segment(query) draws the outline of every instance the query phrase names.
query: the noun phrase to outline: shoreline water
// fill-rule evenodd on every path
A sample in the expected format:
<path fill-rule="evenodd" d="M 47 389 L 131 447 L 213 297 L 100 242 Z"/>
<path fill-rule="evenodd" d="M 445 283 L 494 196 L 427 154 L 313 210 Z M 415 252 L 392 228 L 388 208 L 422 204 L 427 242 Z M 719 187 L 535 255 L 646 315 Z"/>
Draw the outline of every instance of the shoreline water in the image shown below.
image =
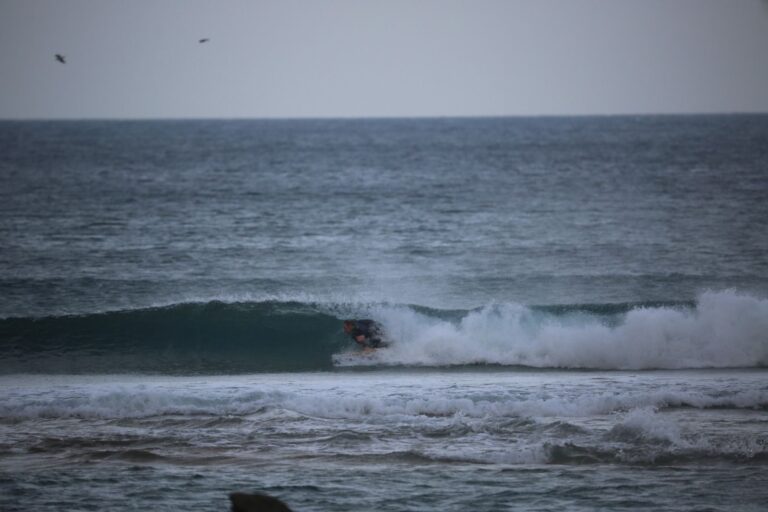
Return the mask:
<path fill-rule="evenodd" d="M 20 492 L 46 484 L 46 494 L 29 496 L 22 502 L 43 511 L 103 505 L 118 511 L 150 507 L 168 511 L 181 505 L 200 510 L 223 509 L 227 492 L 257 490 L 279 497 L 296 510 L 345 510 L 349 507 L 391 510 L 465 510 L 470 504 L 479 511 L 515 507 L 555 510 L 562 506 L 676 510 L 736 506 L 742 510 L 759 510 L 766 497 L 768 442 L 764 427 L 768 402 L 764 370 L 718 370 L 629 372 L 370 371 L 358 372 L 257 374 L 245 376 L 0 376 L 0 438 L 15 441 L 0 450 L 0 503 L 4 510 L 21 510 Z M 45 495 L 56 495 L 58 502 L 46 502 Z M 114 498 L 124 492 L 132 499 Z"/>

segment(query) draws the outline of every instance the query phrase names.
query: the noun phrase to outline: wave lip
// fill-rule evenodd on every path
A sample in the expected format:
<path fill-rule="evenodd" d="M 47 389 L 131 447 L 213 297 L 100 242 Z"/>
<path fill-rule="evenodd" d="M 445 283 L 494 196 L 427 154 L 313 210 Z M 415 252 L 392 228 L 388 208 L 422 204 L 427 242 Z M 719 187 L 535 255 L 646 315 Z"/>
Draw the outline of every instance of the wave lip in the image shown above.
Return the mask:
<path fill-rule="evenodd" d="M 57 317 L 0 319 L 0 373 L 232 373 L 275 371 L 329 371 L 339 366 L 405 366 L 438 367 L 472 365 L 515 367 L 614 370 L 768 367 L 768 300 L 733 291 L 705 292 L 694 302 L 649 303 L 605 305 L 526 306 L 518 304 L 493 304 L 473 310 L 439 310 L 413 305 L 383 304 L 327 304 L 291 301 L 185 303 L 153 308 Z M 340 318 L 365 316 L 381 322 L 393 343 L 369 358 L 348 357 L 353 344 L 343 335 Z"/>

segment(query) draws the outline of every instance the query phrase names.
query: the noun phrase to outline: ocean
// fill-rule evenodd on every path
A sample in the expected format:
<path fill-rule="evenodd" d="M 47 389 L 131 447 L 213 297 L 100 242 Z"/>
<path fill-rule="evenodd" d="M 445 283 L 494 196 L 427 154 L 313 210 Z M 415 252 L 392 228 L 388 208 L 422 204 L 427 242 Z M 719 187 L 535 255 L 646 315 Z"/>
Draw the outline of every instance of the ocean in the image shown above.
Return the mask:
<path fill-rule="evenodd" d="M 296 511 L 556 511 L 569 510 L 762 511 L 768 502 L 768 115 L 306 120 L 0 121 L 0 511 L 226 511 L 231 492 L 263 492 L 279 498 Z M 341 329 L 346 318 L 372 318 L 382 325 L 392 345 L 364 357 Z"/>

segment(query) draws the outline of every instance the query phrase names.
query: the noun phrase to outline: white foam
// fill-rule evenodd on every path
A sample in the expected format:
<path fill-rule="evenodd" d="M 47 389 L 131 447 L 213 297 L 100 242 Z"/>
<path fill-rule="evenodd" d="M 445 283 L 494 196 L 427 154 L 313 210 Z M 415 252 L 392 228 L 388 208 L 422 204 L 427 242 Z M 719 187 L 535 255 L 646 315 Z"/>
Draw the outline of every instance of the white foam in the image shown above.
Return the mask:
<path fill-rule="evenodd" d="M 652 407 L 641 407 L 630 411 L 627 413 L 620 424 L 614 427 L 614 432 L 618 430 L 631 432 L 638 436 L 648 440 L 666 442 L 673 445 L 681 447 L 690 447 L 690 443 L 683 437 L 681 426 L 672 419 L 659 414 L 656 408 Z"/>
<path fill-rule="evenodd" d="M 597 317 L 583 314 L 559 316 L 543 314 L 517 304 L 494 304 L 468 314 L 457 323 L 430 318 L 405 307 L 377 306 L 370 311 L 396 342 L 389 348 L 376 354 L 377 364 L 439 366 L 483 363 L 491 364 L 600 369 L 654 369 L 760 367 L 768 365 L 768 300 L 732 291 L 702 293 L 694 310 L 667 307 L 641 308 L 629 311 L 618 325 L 608 326 Z"/>
<path fill-rule="evenodd" d="M 246 416 L 272 410 L 318 418 L 393 422 L 420 422 L 428 418 L 491 420 L 517 418 L 585 418 L 629 411 L 660 410 L 669 407 L 764 409 L 768 406 L 768 390 L 748 389 L 729 395 L 707 391 L 611 391 L 595 393 L 575 390 L 573 395 L 550 396 L 545 393 L 535 393 L 531 389 L 509 397 L 502 388 L 494 387 L 488 394 L 463 396 L 454 389 L 406 392 L 386 387 L 366 387 L 366 393 L 361 395 L 354 381 L 348 381 L 340 387 L 314 388 L 312 392 L 295 390 L 288 386 L 270 386 L 255 390 L 239 388 L 201 386 L 197 389 L 188 389 L 183 386 L 146 386 L 142 385 L 90 386 L 67 389 L 52 389 L 43 394 L 26 390 L 8 392 L 0 402 L 0 416 L 7 418 L 140 418 L 175 415 L 188 416 Z M 646 413 L 628 417 L 636 426 Z"/>

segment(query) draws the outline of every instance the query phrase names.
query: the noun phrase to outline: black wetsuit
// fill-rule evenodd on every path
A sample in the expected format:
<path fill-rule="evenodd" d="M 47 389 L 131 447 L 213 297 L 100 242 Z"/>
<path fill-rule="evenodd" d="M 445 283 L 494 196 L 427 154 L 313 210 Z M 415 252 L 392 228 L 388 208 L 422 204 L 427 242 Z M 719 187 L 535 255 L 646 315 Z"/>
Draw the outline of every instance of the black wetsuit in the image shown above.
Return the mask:
<path fill-rule="evenodd" d="M 356 342 L 360 343 L 356 338 L 361 335 L 366 339 L 361 343 L 368 347 L 377 348 L 387 345 L 382 341 L 382 334 L 380 325 L 372 320 L 365 319 L 354 321 L 355 327 L 348 333 Z"/>

